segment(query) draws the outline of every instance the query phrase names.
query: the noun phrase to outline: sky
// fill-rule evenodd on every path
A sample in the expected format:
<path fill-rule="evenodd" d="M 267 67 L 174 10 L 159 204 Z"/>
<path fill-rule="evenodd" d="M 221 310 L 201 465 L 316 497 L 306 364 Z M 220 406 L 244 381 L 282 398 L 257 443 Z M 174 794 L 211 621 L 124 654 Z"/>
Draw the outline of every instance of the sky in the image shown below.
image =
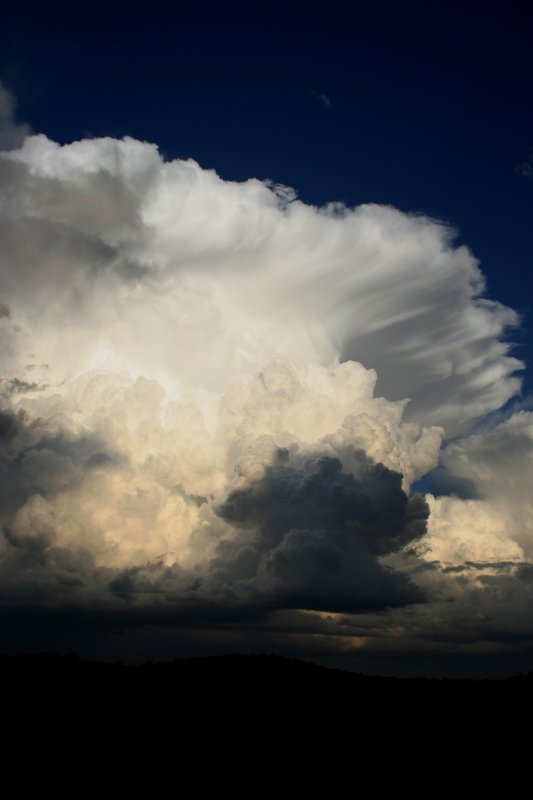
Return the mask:
<path fill-rule="evenodd" d="M 533 414 L 531 410 L 533 145 L 531 14 L 526 5 L 354 3 L 348 12 L 270 6 L 263 14 L 235 4 L 218 11 L 153 5 L 143 17 L 122 4 L 93 5 L 82 13 L 59 3 L 7 10 L 0 35 L 0 624 L 6 652 L 53 650 L 128 662 L 232 652 L 277 652 L 372 674 L 497 676 L 533 670 L 533 532 L 532 517 Z"/>

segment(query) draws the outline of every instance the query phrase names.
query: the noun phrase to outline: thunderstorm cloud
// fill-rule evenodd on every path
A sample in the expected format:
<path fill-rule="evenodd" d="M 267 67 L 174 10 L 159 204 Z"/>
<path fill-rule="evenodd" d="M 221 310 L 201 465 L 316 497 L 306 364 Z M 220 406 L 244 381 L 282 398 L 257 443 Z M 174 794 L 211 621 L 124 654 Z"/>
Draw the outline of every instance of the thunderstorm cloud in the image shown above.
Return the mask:
<path fill-rule="evenodd" d="M 62 146 L 15 123 L 11 97 L 2 89 L 0 96 L 0 334 L 2 338 L 0 388 L 0 596 L 4 610 L 121 615 L 169 628 L 168 615 L 193 631 L 193 620 L 209 618 L 211 627 L 257 616 L 256 634 L 275 619 L 283 635 L 312 636 L 320 649 L 393 648 L 407 637 L 439 649 L 441 635 L 472 642 L 530 635 L 511 621 L 512 609 L 528 605 L 533 541 L 529 477 L 533 457 L 531 412 L 519 411 L 491 427 L 478 424 L 519 392 L 522 363 L 513 356 L 507 334 L 518 322 L 516 312 L 485 296 L 484 276 L 468 247 L 455 245 L 454 232 L 438 221 L 379 205 L 311 207 L 300 201 L 292 189 L 255 179 L 233 183 L 189 160 L 164 161 L 155 145 L 130 139 L 89 139 Z M 438 465 L 443 493 L 424 497 L 410 487 Z M 476 607 L 500 610 L 477 615 L 475 626 L 468 611 Z"/>

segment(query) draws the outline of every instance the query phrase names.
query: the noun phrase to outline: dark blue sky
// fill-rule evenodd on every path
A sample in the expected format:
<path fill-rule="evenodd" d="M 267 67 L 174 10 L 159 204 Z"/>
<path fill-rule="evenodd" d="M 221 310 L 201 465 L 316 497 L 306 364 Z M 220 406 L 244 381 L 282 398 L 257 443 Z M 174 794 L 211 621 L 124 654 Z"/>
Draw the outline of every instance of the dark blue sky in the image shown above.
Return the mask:
<path fill-rule="evenodd" d="M 405 211 L 422 212 L 451 222 L 479 259 L 488 281 L 488 295 L 516 308 L 523 314 L 524 330 L 513 337 L 519 344 L 515 354 L 533 360 L 532 251 L 533 177 L 524 174 L 529 157 L 533 176 L 533 7 L 526 3 L 485 4 L 372 3 L 352 3 L 349 11 L 326 5 L 320 11 L 269 4 L 263 13 L 232 5 L 222 7 L 151 4 L 141 13 L 124 4 L 25 4 L 22 10 L 4 11 L 0 40 L 0 77 L 19 99 L 19 117 L 61 143 L 89 135 L 132 136 L 156 142 L 166 157 L 192 157 L 227 179 L 266 178 L 294 186 L 304 201 L 318 204 L 337 199 L 353 206 L 362 202 L 390 203 Z M 531 376 L 525 390 L 533 388 Z"/>

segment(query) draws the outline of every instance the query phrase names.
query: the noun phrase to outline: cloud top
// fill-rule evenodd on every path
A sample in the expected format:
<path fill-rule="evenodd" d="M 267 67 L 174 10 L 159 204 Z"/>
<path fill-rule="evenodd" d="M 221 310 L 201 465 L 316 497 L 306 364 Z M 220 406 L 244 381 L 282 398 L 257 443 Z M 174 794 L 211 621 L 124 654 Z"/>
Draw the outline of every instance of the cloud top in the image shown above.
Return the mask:
<path fill-rule="evenodd" d="M 500 406 L 519 389 L 519 361 L 511 356 L 503 334 L 518 321 L 513 311 L 483 297 L 484 281 L 475 259 L 465 247 L 453 247 L 453 232 L 433 220 L 372 204 L 349 209 L 334 204 L 316 209 L 297 200 L 287 189 L 252 180 L 241 183 L 227 182 L 191 161 L 163 162 L 154 146 L 132 140 L 93 139 L 60 146 L 41 135 L 27 138 L 21 148 L 0 158 L 3 198 L 1 293 L 14 309 L 22 332 L 12 349 L 34 353 L 35 362 L 48 363 L 54 382 L 92 367 L 123 369 L 181 388 L 195 386 L 220 390 L 235 372 L 257 370 L 274 355 L 327 366 L 340 359 L 359 361 L 378 372 L 379 391 L 394 400 L 410 398 L 407 415 L 421 424 L 443 425 L 449 435 L 463 429 L 476 418 Z M 61 326 L 70 332 L 59 359 L 50 359 Z"/>

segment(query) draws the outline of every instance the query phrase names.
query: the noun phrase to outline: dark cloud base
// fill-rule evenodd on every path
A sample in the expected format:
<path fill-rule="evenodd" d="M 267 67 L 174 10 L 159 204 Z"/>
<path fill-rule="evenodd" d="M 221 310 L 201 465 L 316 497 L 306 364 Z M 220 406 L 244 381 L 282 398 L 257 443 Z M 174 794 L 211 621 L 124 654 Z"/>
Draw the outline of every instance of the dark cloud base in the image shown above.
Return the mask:
<path fill-rule="evenodd" d="M 111 612 L 105 609 L 98 611 L 77 608 L 55 609 L 4 609 L 0 613 L 1 654 L 5 655 L 54 652 L 64 656 L 74 652 L 84 659 L 138 665 L 151 660 L 166 661 L 177 659 L 219 656 L 226 653 L 276 653 L 292 658 L 302 659 L 324 666 L 374 676 L 498 679 L 533 671 L 533 638 L 480 640 L 476 645 L 449 635 L 448 640 L 421 637 L 388 638 L 376 627 L 385 620 L 368 620 L 368 628 L 374 627 L 375 635 L 360 647 L 351 645 L 350 630 L 329 633 L 305 612 L 274 612 L 264 609 L 241 608 L 229 613 L 227 609 L 195 608 L 193 613 L 179 612 L 174 609 Z"/>

